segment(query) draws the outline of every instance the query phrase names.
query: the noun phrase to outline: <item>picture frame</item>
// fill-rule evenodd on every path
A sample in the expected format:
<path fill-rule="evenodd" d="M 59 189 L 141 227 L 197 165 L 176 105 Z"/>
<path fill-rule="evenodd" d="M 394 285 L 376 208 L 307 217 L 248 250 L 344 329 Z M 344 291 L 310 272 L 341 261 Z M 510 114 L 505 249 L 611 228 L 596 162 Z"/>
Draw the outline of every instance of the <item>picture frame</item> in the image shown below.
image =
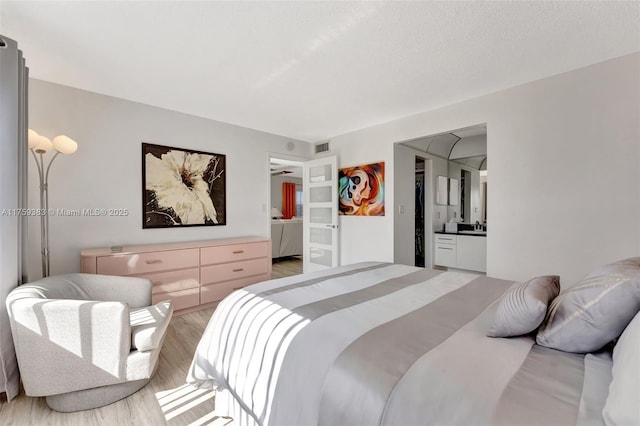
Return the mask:
<path fill-rule="evenodd" d="M 200 226 L 217 226 L 226 225 L 226 155 L 183 148 L 160 145 L 142 142 L 142 219 L 143 229 L 154 228 L 170 228 Z"/>
<path fill-rule="evenodd" d="M 339 215 L 356 216 L 385 216 L 385 178 L 384 174 L 385 166 L 385 162 L 378 162 L 339 169 L 338 178 L 338 185 Z"/>

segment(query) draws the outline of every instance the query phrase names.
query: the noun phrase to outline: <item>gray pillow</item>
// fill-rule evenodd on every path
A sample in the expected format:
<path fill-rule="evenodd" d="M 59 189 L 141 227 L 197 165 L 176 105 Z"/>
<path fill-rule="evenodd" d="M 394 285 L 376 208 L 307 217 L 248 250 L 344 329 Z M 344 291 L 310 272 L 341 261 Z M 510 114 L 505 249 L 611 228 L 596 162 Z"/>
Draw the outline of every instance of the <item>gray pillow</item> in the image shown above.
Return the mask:
<path fill-rule="evenodd" d="M 517 283 L 510 287 L 503 296 L 497 309 L 495 320 L 487 333 L 488 337 L 506 337 L 522 335 L 534 331 L 544 320 L 548 305 L 558 294 L 560 290 L 559 276 L 541 276 L 522 283 Z"/>
<path fill-rule="evenodd" d="M 640 256 L 617 262 L 599 268 L 573 287 L 563 291 L 551 304 L 543 325 L 539 329 L 536 340 L 539 345 L 568 352 L 584 353 L 598 350 L 620 335 L 632 319 L 640 310 Z"/>

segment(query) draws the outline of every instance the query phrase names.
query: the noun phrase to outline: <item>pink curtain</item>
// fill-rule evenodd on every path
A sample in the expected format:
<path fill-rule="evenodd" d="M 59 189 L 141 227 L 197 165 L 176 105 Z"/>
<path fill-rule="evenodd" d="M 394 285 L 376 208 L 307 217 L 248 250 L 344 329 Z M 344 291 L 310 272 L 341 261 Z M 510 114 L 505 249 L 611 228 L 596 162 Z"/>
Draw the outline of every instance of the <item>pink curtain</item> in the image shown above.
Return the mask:
<path fill-rule="evenodd" d="M 295 183 L 286 183 L 286 182 L 282 184 L 282 211 L 284 219 L 289 219 L 296 215 L 296 190 Z"/>

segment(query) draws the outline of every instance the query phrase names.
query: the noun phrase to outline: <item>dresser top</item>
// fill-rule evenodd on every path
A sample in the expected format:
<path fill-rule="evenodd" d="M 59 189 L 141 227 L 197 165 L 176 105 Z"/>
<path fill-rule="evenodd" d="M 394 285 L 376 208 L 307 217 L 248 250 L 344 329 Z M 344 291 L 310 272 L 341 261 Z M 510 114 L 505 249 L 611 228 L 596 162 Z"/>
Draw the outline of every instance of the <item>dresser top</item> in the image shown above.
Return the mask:
<path fill-rule="evenodd" d="M 107 256 L 136 253 L 164 251 L 183 249 L 207 247 L 231 245 L 243 244 L 257 242 L 267 242 L 271 240 L 264 237 L 249 236 L 247 237 L 239 237 L 235 238 L 180 242 L 137 245 L 124 245 L 121 250 L 114 251 L 110 248 L 99 248 L 85 249 L 81 250 L 81 256 L 86 257 Z"/>

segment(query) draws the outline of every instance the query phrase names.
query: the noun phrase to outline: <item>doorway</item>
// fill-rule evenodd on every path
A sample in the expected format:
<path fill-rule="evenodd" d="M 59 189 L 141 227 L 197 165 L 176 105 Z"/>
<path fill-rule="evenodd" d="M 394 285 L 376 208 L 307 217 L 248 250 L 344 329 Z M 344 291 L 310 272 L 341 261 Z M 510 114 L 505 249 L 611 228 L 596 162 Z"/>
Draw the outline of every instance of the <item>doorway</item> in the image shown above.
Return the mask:
<path fill-rule="evenodd" d="M 270 180 L 270 197 L 269 201 L 270 235 L 272 243 L 272 278 L 279 278 L 301 274 L 303 266 L 303 205 L 302 162 L 300 161 L 271 156 L 269 160 Z"/>
<path fill-rule="evenodd" d="M 471 231 L 484 243 L 477 251 L 482 258 L 486 259 L 487 215 L 487 124 L 480 124 L 468 127 L 396 143 L 394 148 L 395 160 L 394 165 L 396 213 L 394 220 L 394 260 L 398 263 L 422 265 L 421 260 L 424 243 L 425 267 L 448 267 L 468 269 L 458 265 L 468 265 L 467 260 L 458 258 L 455 265 L 436 263 L 433 255 L 436 251 L 434 244 L 435 234 L 447 232 L 457 234 L 459 230 L 464 233 Z M 403 217 L 407 196 L 402 193 L 415 186 L 415 200 L 410 201 L 416 205 L 415 217 Z M 425 215 L 421 216 L 422 211 L 418 206 L 421 199 L 420 186 L 420 169 L 423 163 L 417 158 L 422 157 L 425 161 L 424 185 Z M 405 169 L 411 167 L 411 176 Z M 484 266 L 476 270 L 485 270 Z M 412 238 L 410 231 L 415 232 Z"/>
<path fill-rule="evenodd" d="M 401 143 L 395 143 L 394 149 L 394 262 L 411 266 L 432 267 L 432 242 L 433 234 L 432 224 L 434 191 L 433 186 L 433 172 L 434 162 L 422 152 Z"/>
<path fill-rule="evenodd" d="M 426 250 L 425 237 L 425 160 L 420 157 L 416 157 L 415 162 L 415 262 L 415 266 L 420 267 L 425 267 Z"/>

